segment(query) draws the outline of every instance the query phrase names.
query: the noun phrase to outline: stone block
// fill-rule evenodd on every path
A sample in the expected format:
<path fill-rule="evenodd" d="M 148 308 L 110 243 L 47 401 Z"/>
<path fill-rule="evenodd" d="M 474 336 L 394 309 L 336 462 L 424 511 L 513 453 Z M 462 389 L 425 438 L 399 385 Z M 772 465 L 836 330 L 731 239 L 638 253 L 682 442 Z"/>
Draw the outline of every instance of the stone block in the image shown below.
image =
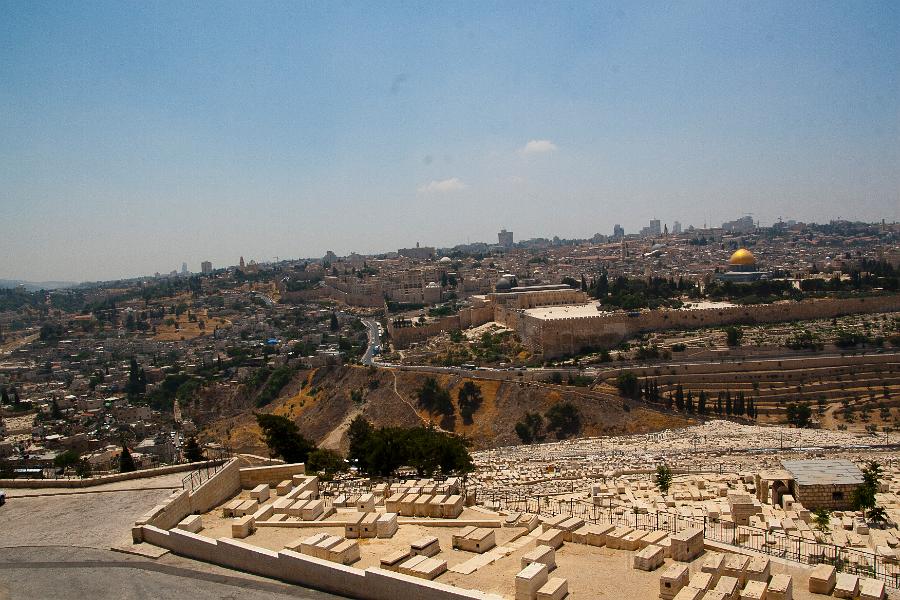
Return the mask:
<path fill-rule="evenodd" d="M 259 484 L 251 490 L 250 497 L 256 500 L 260 503 L 264 502 L 269 499 L 270 493 L 270 488 L 268 484 Z"/>
<path fill-rule="evenodd" d="M 560 529 L 559 525 L 563 522 L 570 518 L 568 514 L 561 514 L 546 518 L 542 518 L 542 530 L 546 531 L 550 529 Z"/>
<path fill-rule="evenodd" d="M 358 542 L 354 540 L 347 540 L 345 539 L 327 550 L 326 559 L 330 561 L 346 565 L 352 564 L 360 559 L 360 550 Z"/>
<path fill-rule="evenodd" d="M 640 548 L 640 540 L 645 536 L 646 531 L 637 529 L 630 532 L 621 538 L 619 542 L 619 547 L 624 550 L 634 551 Z"/>
<path fill-rule="evenodd" d="M 235 512 L 241 505 L 245 501 L 242 499 L 235 499 L 223 506 L 222 511 L 222 518 L 228 518 L 236 516 Z"/>
<path fill-rule="evenodd" d="M 859 600 L 882 600 L 886 597 L 885 586 L 884 582 L 878 580 L 866 578 L 861 580 L 859 591 L 860 593 Z"/>
<path fill-rule="evenodd" d="M 688 587 L 684 587 L 675 595 L 673 600 L 701 600 L 705 596 L 706 592 L 695 588 Z"/>
<path fill-rule="evenodd" d="M 668 541 L 668 533 L 661 531 L 648 531 L 639 541 L 639 547 L 642 548 L 651 545 L 655 545 L 662 546 L 663 541 Z"/>
<path fill-rule="evenodd" d="M 318 533 L 300 540 L 292 542 L 285 547 L 295 551 L 299 551 L 300 553 L 312 556 L 316 555 L 315 548 L 318 544 L 327 538 L 332 537 L 326 533 Z"/>
<path fill-rule="evenodd" d="M 440 547 L 438 537 L 426 536 L 411 543 L 411 554 L 414 556 L 420 555 L 428 557 L 432 557 L 440 553 Z"/>
<path fill-rule="evenodd" d="M 739 600 L 766 600 L 767 594 L 767 581 L 751 580 L 747 582 L 744 588 L 740 593 Z"/>
<path fill-rule="evenodd" d="M 405 494 L 397 492 L 393 494 L 385 500 L 385 508 L 386 512 L 392 513 L 399 514 L 400 503 L 405 495 Z"/>
<path fill-rule="evenodd" d="M 722 567 L 721 575 L 735 578 L 741 586 L 746 580 L 746 575 L 745 570 L 750 561 L 748 556 L 740 554 L 727 554 Z"/>
<path fill-rule="evenodd" d="M 767 600 L 792 600 L 792 576 L 785 574 L 777 574 L 770 580 L 767 592 Z"/>
<path fill-rule="evenodd" d="M 365 513 L 356 512 L 354 513 L 350 513 L 345 516 L 344 527 L 344 537 L 351 539 L 360 538 L 361 524 L 366 515 Z"/>
<path fill-rule="evenodd" d="M 288 498 L 279 498 L 272 503 L 273 510 L 275 514 L 289 514 L 289 508 L 296 502 L 292 499 Z"/>
<path fill-rule="evenodd" d="M 325 500 L 311 500 L 301 507 L 300 516 L 303 521 L 314 521 L 323 515 L 325 507 Z"/>
<path fill-rule="evenodd" d="M 401 573 L 407 575 L 413 575 L 413 570 L 416 566 L 429 558 L 429 557 L 421 555 L 416 555 L 408 557 L 408 559 L 400 563 L 397 570 Z"/>
<path fill-rule="evenodd" d="M 435 558 L 428 558 L 418 563 L 410 570 L 410 574 L 416 577 L 429 580 L 433 580 L 447 570 L 447 561 Z"/>
<path fill-rule="evenodd" d="M 433 497 L 431 494 L 420 494 L 413 504 L 413 514 L 417 517 L 431 517 L 431 507 L 430 503 Z"/>
<path fill-rule="evenodd" d="M 401 516 L 406 516 L 410 517 L 414 516 L 414 505 L 416 500 L 419 496 L 419 494 L 409 493 L 404 496 L 399 502 L 398 511 Z"/>
<path fill-rule="evenodd" d="M 591 529 L 588 531 L 587 540 L 588 545 L 599 547 L 603 546 L 606 544 L 608 533 L 614 530 L 614 526 L 610 524 L 604 525 L 590 525 Z"/>
<path fill-rule="evenodd" d="M 554 549 L 558 549 L 562 546 L 564 539 L 564 531 L 557 529 L 548 529 L 540 534 L 536 539 L 536 545 L 547 545 L 553 547 Z"/>
<path fill-rule="evenodd" d="M 751 581 L 768 582 L 771 574 L 770 559 L 763 556 L 753 556 L 748 562 L 744 571 L 745 575 L 745 581 Z"/>
<path fill-rule="evenodd" d="M 410 552 L 407 550 L 398 550 L 380 559 L 380 568 L 392 571 L 399 571 L 399 565 L 410 558 Z"/>
<path fill-rule="evenodd" d="M 859 588 L 859 577 L 848 573 L 837 573 L 836 578 L 836 584 L 833 593 L 834 597 L 839 598 L 855 599 L 858 594 Z"/>
<path fill-rule="evenodd" d="M 442 503 L 442 518 L 457 518 L 462 514 L 464 507 L 464 500 L 462 496 L 458 495 L 448 496 L 446 501 Z"/>
<path fill-rule="evenodd" d="M 248 515 L 244 515 L 233 520 L 231 526 L 231 535 L 233 538 L 240 539 L 248 537 L 253 531 L 255 527 L 255 522 L 252 516 Z"/>
<path fill-rule="evenodd" d="M 690 562 L 697 558 L 703 551 L 703 531 L 700 529 L 687 529 L 670 536 L 671 544 L 671 554 L 673 559 L 682 562 Z"/>
<path fill-rule="evenodd" d="M 384 513 L 378 516 L 376 523 L 376 534 L 378 538 L 391 538 L 398 531 L 398 521 L 396 513 Z"/>
<path fill-rule="evenodd" d="M 836 585 L 836 572 L 833 566 L 825 564 L 820 564 L 811 570 L 809 577 L 809 592 L 824 595 L 831 595 Z"/>
<path fill-rule="evenodd" d="M 666 568 L 660 576 L 660 597 L 664 600 L 672 600 L 680 590 L 688 585 L 690 575 L 690 571 L 687 565 L 676 563 Z"/>
<path fill-rule="evenodd" d="M 547 583 L 542 586 L 536 593 L 536 600 L 561 600 L 567 596 L 568 592 L 568 584 L 566 579 L 560 578 L 550 578 Z"/>
<path fill-rule="evenodd" d="M 197 533 L 203 529 L 201 515 L 190 515 L 179 522 L 176 527 L 179 529 L 193 533 Z"/>
<path fill-rule="evenodd" d="M 633 529 L 628 527 L 621 526 L 615 528 L 606 534 L 606 546 L 611 549 L 622 549 L 622 539 L 633 531 Z"/>
<path fill-rule="evenodd" d="M 541 544 L 522 556 L 520 565 L 523 569 L 533 562 L 538 562 L 546 565 L 549 571 L 556 569 L 555 555 L 555 551 L 552 547 Z"/>
<path fill-rule="evenodd" d="M 703 596 L 703 600 L 729 600 L 727 595 L 723 592 L 716 590 L 710 590 L 705 592 Z"/>
<path fill-rule="evenodd" d="M 718 580 L 713 574 L 700 571 L 694 574 L 687 585 L 696 589 L 707 590 L 713 589 Z"/>
<path fill-rule="evenodd" d="M 435 518 L 441 518 L 443 514 L 442 504 L 451 496 L 444 494 L 437 494 L 429 501 L 428 512 L 429 512 L 428 516 Z"/>
<path fill-rule="evenodd" d="M 461 539 L 459 541 L 457 547 L 461 550 L 477 553 L 483 553 L 495 547 L 496 546 L 495 535 L 493 529 L 483 528 L 476 528 Z"/>
<path fill-rule="evenodd" d="M 312 555 L 323 560 L 328 560 L 329 552 L 338 545 L 345 541 L 345 539 L 339 536 L 328 535 L 316 544 L 312 549 Z"/>
<path fill-rule="evenodd" d="M 726 600 L 737 600 L 740 587 L 739 580 L 733 576 L 721 575 L 714 589 L 722 594 Z"/>
<path fill-rule="evenodd" d="M 519 572 L 515 578 L 515 600 L 536 600 L 538 590 L 542 588 L 548 581 L 548 571 L 547 566 L 541 563 L 533 562 Z"/>
<path fill-rule="evenodd" d="M 360 512 L 371 512 L 375 510 L 375 497 L 372 493 L 361 494 L 357 500 L 355 506 L 356 510 Z"/>
<path fill-rule="evenodd" d="M 725 555 L 717 552 L 712 552 L 705 557 L 701 567 L 701 571 L 712 575 L 714 582 L 718 580 L 718 577 L 722 574 L 725 560 Z"/>
<path fill-rule="evenodd" d="M 633 568 L 648 571 L 653 571 L 663 565 L 665 557 L 663 548 L 654 545 L 650 545 L 636 553 L 633 558 Z"/>
<path fill-rule="evenodd" d="M 277 484 L 275 489 L 278 496 L 284 496 L 289 493 L 293 489 L 293 485 L 292 481 L 288 480 L 284 480 Z"/>

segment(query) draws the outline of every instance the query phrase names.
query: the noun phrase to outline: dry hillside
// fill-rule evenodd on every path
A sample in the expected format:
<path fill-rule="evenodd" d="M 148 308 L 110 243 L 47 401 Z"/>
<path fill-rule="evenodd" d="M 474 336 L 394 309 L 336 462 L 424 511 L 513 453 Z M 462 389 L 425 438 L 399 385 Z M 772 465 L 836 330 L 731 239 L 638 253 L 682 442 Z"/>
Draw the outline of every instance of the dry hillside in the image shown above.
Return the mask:
<path fill-rule="evenodd" d="M 612 395 L 575 387 L 475 379 L 452 375 L 435 376 L 440 385 L 450 391 L 456 413 L 455 417 L 441 420 L 416 405 L 416 393 L 428 376 L 422 373 L 350 366 L 324 368 L 299 372 L 276 400 L 261 410 L 287 416 L 296 422 L 305 436 L 323 446 L 343 450 L 347 447 L 346 430 L 351 420 L 360 413 L 377 426 L 412 426 L 431 422 L 470 438 L 477 449 L 520 443 L 513 428 L 526 412 L 544 413 L 555 403 L 570 401 L 579 409 L 583 426 L 581 435 L 588 436 L 646 432 L 687 425 L 689 421 L 679 416 L 657 411 Z M 238 414 L 212 421 L 204 428 L 204 437 L 230 444 L 234 450 L 261 453 L 266 452 L 250 408 Z M 460 387 L 471 379 L 481 388 L 483 402 L 470 424 L 465 424 L 459 413 L 457 394 Z"/>

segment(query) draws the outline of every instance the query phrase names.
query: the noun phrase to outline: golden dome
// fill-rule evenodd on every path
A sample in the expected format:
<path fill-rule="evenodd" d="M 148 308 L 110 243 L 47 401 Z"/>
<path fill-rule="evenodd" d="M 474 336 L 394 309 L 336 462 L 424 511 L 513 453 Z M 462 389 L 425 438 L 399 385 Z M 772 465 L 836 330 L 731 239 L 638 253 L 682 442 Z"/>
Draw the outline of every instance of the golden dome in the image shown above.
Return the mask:
<path fill-rule="evenodd" d="M 752 266 L 756 264 L 756 260 L 753 254 L 748 249 L 741 248 L 733 253 L 729 260 L 729 265 Z"/>

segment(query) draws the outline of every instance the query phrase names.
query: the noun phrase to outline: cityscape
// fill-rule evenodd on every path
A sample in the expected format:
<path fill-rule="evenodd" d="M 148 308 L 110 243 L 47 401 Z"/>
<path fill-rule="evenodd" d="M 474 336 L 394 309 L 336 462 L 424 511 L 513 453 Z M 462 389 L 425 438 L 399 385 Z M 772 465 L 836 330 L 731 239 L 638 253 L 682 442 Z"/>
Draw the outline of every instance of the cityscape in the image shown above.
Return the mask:
<path fill-rule="evenodd" d="M 900 13 L 892 3 L 801 5 L 466 4 L 207 3 L 65 6 L 0 0 L 9 22 L 1 24 L 0 77 L 13 83 L 0 101 L 0 203 L 0 482 L 0 598 L 325 598 L 456 600 L 650 599 L 681 600 L 900 600 L 900 61 Z"/>

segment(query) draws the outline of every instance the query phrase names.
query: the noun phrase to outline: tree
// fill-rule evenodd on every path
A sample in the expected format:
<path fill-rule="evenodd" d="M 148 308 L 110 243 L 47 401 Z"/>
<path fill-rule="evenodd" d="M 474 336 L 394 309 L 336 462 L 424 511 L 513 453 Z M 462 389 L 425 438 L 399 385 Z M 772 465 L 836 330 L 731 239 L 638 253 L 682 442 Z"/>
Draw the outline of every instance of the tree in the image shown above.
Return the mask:
<path fill-rule="evenodd" d="M 135 472 L 137 469 L 135 462 L 125 442 L 123 437 L 121 441 L 122 449 L 119 457 L 120 473 Z"/>
<path fill-rule="evenodd" d="M 306 472 L 313 472 L 322 473 L 329 478 L 335 474 L 346 470 L 346 464 L 342 456 L 338 453 L 332 450 L 320 448 L 310 453 L 306 465 Z"/>
<path fill-rule="evenodd" d="M 348 431 L 349 447 L 348 458 L 360 464 L 365 460 L 367 449 L 367 445 L 375 428 L 361 415 L 357 415 L 351 422 Z"/>
<path fill-rule="evenodd" d="M 63 472 L 67 470 L 68 468 L 76 466 L 80 461 L 80 457 L 78 453 L 72 450 L 67 450 L 57 455 L 54 459 L 54 466 Z"/>
<path fill-rule="evenodd" d="M 733 326 L 725 327 L 726 339 L 727 345 L 731 347 L 735 347 L 739 345 L 741 340 L 743 336 L 743 332 L 741 328 Z"/>
<path fill-rule="evenodd" d="M 184 452 L 185 459 L 191 462 L 198 462 L 204 460 L 203 451 L 195 437 L 191 436 L 185 443 Z"/>
<path fill-rule="evenodd" d="M 798 428 L 804 428 L 809 425 L 812 413 L 811 408 L 806 403 L 789 403 L 786 408 L 786 412 L 787 422 Z"/>
<path fill-rule="evenodd" d="M 862 512 L 865 519 L 867 517 L 877 520 L 876 517 L 884 517 L 884 511 L 875 511 L 876 507 L 876 495 L 881 477 L 882 473 L 882 469 L 879 463 L 875 461 L 870 461 L 862 471 L 863 477 L 863 481 L 851 494 L 850 502 L 854 509 Z"/>
<path fill-rule="evenodd" d="M 300 432 L 296 424 L 288 418 L 279 415 L 265 414 L 255 414 L 258 424 L 262 431 L 267 446 L 272 457 L 279 457 L 289 463 L 304 463 L 308 460 L 309 454 L 316 448 Z"/>
<path fill-rule="evenodd" d="M 665 464 L 659 464 L 654 477 L 654 482 L 662 494 L 667 495 L 673 479 L 672 470 Z"/>
<path fill-rule="evenodd" d="M 469 424 L 473 422 L 473 415 L 479 408 L 483 400 L 480 387 L 471 381 L 466 381 L 460 389 L 458 393 L 458 402 L 461 415 L 464 423 Z"/>
<path fill-rule="evenodd" d="M 675 395 L 675 405 L 678 411 L 683 411 L 685 407 L 685 401 L 684 392 L 681 384 L 678 384 L 676 388 Z"/>
<path fill-rule="evenodd" d="M 515 430 L 517 434 L 524 444 L 529 444 L 535 441 L 539 441 L 543 439 L 542 431 L 543 427 L 543 419 L 540 414 L 527 412 L 524 416 L 524 420 L 516 423 Z"/>
<path fill-rule="evenodd" d="M 445 415 L 452 415 L 454 410 L 451 398 L 448 391 L 440 387 L 435 378 L 427 377 L 422 387 L 418 390 L 417 395 L 419 405 L 432 413 L 437 413 Z"/>
<path fill-rule="evenodd" d="M 340 327 L 336 312 L 332 312 L 330 319 L 330 330 L 333 331 L 337 331 Z"/>
<path fill-rule="evenodd" d="M 819 531 L 826 533 L 830 530 L 830 512 L 824 508 L 820 508 L 814 511 L 814 523 Z"/>
<path fill-rule="evenodd" d="M 623 371 L 617 377 L 616 384 L 621 395 L 631 398 L 636 398 L 639 392 L 639 384 L 636 375 L 629 371 Z"/>
<path fill-rule="evenodd" d="M 700 414 L 707 414 L 707 395 L 705 390 L 701 390 L 699 394 L 698 405 L 698 409 L 697 409 Z"/>
<path fill-rule="evenodd" d="M 7 388 L 5 387 L 0 387 L 0 404 L 8 405 L 10 404 L 10 400 Z"/>
<path fill-rule="evenodd" d="M 580 412 L 576 406 L 570 402 L 556 403 L 545 413 L 548 423 L 547 430 L 556 432 L 557 437 L 561 439 L 577 433 L 581 428 Z"/>

